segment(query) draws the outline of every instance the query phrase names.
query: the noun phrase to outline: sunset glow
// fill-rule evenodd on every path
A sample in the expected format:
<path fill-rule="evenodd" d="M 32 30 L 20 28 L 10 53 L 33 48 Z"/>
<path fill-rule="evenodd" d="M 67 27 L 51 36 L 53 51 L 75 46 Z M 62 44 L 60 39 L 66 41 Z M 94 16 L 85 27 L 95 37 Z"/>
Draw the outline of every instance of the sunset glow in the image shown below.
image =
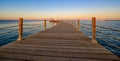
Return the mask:
<path fill-rule="evenodd" d="M 20 17 L 24 17 L 25 20 L 29 19 L 33 20 L 46 19 L 52 18 L 61 19 L 89 19 L 94 16 L 98 18 L 98 19 L 107 20 L 111 19 L 114 20 L 120 20 L 120 0 L 0 0 L 0 17 L 1 21 L 3 19 L 18 19 Z"/>

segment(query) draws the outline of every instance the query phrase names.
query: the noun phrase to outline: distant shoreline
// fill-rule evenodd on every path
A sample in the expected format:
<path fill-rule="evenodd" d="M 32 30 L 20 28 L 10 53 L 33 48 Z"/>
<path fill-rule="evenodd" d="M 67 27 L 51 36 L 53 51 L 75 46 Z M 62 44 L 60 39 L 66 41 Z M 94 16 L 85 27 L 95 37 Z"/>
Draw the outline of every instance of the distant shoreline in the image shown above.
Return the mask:
<path fill-rule="evenodd" d="M 120 20 L 101 20 L 104 21 L 120 21 Z"/>

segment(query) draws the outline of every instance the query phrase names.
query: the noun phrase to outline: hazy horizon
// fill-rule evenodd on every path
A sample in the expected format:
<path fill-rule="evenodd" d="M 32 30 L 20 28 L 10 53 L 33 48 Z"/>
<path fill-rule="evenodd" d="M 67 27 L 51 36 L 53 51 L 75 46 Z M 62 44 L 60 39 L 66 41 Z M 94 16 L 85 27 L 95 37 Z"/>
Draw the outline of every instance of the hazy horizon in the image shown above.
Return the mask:
<path fill-rule="evenodd" d="M 0 0 L 0 20 L 16 20 L 20 17 L 22 17 L 26 20 L 36 20 L 47 19 L 51 18 L 58 19 L 73 20 L 73 19 L 77 20 L 75 19 L 88 20 L 92 18 L 90 17 L 95 17 L 99 20 L 120 20 L 120 0 Z"/>

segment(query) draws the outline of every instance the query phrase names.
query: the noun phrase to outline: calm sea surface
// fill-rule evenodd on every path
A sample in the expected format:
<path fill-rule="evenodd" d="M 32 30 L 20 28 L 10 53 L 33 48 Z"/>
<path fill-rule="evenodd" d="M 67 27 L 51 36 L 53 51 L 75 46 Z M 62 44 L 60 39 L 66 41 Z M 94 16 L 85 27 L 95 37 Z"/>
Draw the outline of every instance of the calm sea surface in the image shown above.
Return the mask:
<path fill-rule="evenodd" d="M 0 46 L 4 45 L 17 40 L 18 36 L 18 21 L 16 20 L 0 20 Z M 36 33 L 37 32 L 44 30 L 43 21 L 33 20 L 24 20 L 23 25 L 24 23 L 23 28 L 23 36 L 24 38 L 28 36 Z M 47 22 L 47 28 L 50 28 L 52 26 L 50 22 L 48 20 Z"/>
<path fill-rule="evenodd" d="M 97 41 L 103 46 L 111 51 L 115 54 L 119 56 L 120 56 L 120 21 L 97 21 Z M 18 37 L 18 21 L 16 20 L 0 20 L 0 46 L 7 44 L 11 42 L 16 41 L 16 40 Z M 32 34 L 35 34 L 36 32 L 44 30 L 43 23 L 43 21 L 35 21 L 35 20 L 33 21 L 25 20 L 24 23 L 23 37 L 26 37 Z M 81 27 L 82 28 L 80 28 L 82 32 L 84 32 L 85 35 L 91 38 L 92 33 L 91 28 L 91 21 L 80 21 Z M 47 27 L 50 28 L 52 26 L 51 23 L 47 22 Z M 76 28 L 77 26 L 77 20 L 76 22 Z"/>
<path fill-rule="evenodd" d="M 97 21 L 97 33 L 96 31 L 97 35 L 96 33 L 97 37 L 97 41 L 103 46 L 111 51 L 115 54 L 119 56 L 120 56 L 120 21 L 117 21 L 113 20 L 115 21 Z M 81 31 L 84 32 L 85 35 L 91 38 L 92 36 L 91 25 L 91 21 L 81 21 Z M 84 25 L 85 24 L 87 25 Z"/>

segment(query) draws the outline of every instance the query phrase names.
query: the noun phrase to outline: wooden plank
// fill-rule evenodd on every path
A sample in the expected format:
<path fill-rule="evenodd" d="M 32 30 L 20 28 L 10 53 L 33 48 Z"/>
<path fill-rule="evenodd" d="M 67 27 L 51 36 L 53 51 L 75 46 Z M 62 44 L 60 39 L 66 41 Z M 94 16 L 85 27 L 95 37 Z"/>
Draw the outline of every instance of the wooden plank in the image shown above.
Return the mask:
<path fill-rule="evenodd" d="M 0 47 L 0 60 L 6 60 L 4 61 L 11 60 L 15 60 L 32 61 L 115 61 L 119 61 L 120 59 L 118 56 L 116 56 L 112 53 L 103 47 L 98 44 L 94 45 L 90 42 L 90 38 L 86 37 L 82 32 L 78 31 L 77 30 L 73 25 L 63 22 L 57 25 L 52 28 L 48 29 L 45 31 L 40 32 L 28 37 L 21 41 L 8 44 L 8 45 Z"/>
<path fill-rule="evenodd" d="M 11 59 L 7 59 L 3 58 L 5 59 L 1 58 L 0 57 L 0 61 L 24 61 L 26 60 L 21 60 Z"/>
<path fill-rule="evenodd" d="M 113 54 L 107 51 L 93 50 L 88 50 L 90 49 L 86 50 L 82 49 L 81 50 L 75 49 L 77 50 L 71 49 L 58 49 L 44 48 L 33 48 L 35 49 L 31 48 L 19 48 L 21 49 L 17 48 L 2 48 L 1 50 L 0 48 L 0 52 L 4 52 L 2 53 L 7 52 L 15 51 L 13 52 L 22 51 L 33 51 L 46 52 L 55 52 L 68 53 L 75 53 L 88 54 L 100 54 L 107 55 L 107 54 L 111 55 Z"/>
<path fill-rule="evenodd" d="M 100 61 L 111 61 L 113 60 L 108 60 L 104 59 L 106 60 L 102 59 L 99 59 L 95 58 L 97 59 L 93 58 L 94 59 L 88 58 L 76 57 L 72 57 L 58 56 L 45 56 L 47 55 L 43 56 L 38 56 L 32 55 L 18 54 L 12 54 L 4 53 L 0 53 L 1 54 L 0 58 L 4 58 L 15 59 L 28 60 L 34 60 L 38 61 L 36 60 L 49 61 L 57 61 L 55 60 L 61 61 L 59 60 L 63 61 L 61 60 L 66 61 L 75 61 L 75 59 L 78 61 L 85 61 L 83 60 L 88 61 L 97 61 L 95 60 Z M 114 58 L 114 57 L 113 56 L 113 58 Z M 47 60 L 48 59 L 50 60 Z M 116 60 L 117 60 L 117 59 L 116 58 Z"/>
<path fill-rule="evenodd" d="M 96 50 L 96 49 L 101 51 L 102 50 L 109 51 L 107 49 L 99 47 L 95 48 L 97 47 L 92 47 L 88 46 L 90 47 L 87 47 L 83 46 L 85 47 L 80 47 L 68 46 L 43 46 L 41 45 L 42 46 L 38 45 L 25 44 L 11 44 L 13 45 L 9 45 L 1 47 L 2 48 L 49 48 L 54 49 L 58 48 L 65 49 L 77 49 L 82 50 L 80 49 L 91 50 Z"/>
<path fill-rule="evenodd" d="M 80 39 L 88 40 L 89 38 L 87 37 L 81 36 L 82 35 L 78 33 L 78 34 L 71 33 L 73 34 L 69 33 L 38 33 L 38 34 L 31 36 L 27 38 L 26 39 L 30 40 L 32 36 L 33 39 L 59 39 L 57 40 L 61 39 L 66 40 L 64 39 L 69 40 L 82 40 Z M 40 36 L 37 36 L 38 35 Z M 51 35 L 52 35 L 52 36 L 51 37 Z M 58 37 L 58 35 L 59 35 L 59 36 Z M 56 36 L 57 36 L 57 37 L 56 38 Z"/>

